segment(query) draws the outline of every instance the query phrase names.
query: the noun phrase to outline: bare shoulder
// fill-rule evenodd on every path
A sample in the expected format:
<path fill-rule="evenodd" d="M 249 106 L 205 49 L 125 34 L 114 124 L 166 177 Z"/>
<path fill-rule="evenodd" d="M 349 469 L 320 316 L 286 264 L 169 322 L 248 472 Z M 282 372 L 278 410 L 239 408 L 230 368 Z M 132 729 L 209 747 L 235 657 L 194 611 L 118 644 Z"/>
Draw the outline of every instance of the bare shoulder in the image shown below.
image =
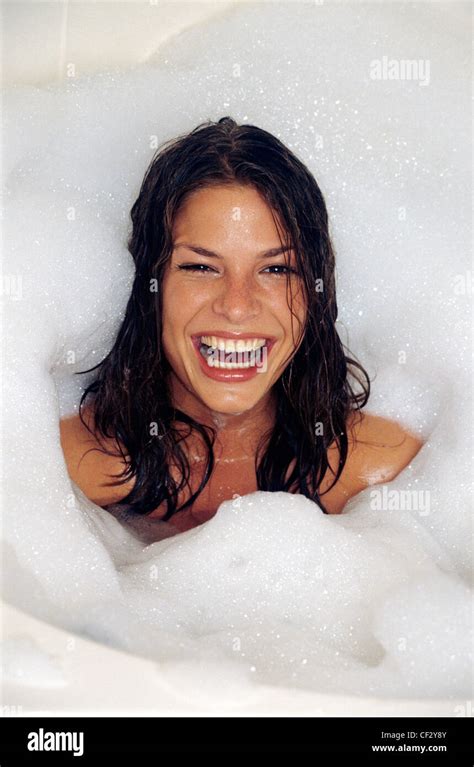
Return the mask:
<path fill-rule="evenodd" d="M 349 455 L 350 467 L 359 475 L 364 485 L 369 485 L 392 480 L 406 467 L 422 447 L 423 443 L 418 437 L 396 422 L 379 416 L 361 413 L 357 416 L 352 416 L 349 425 Z"/>
<path fill-rule="evenodd" d="M 423 442 L 416 436 L 396 422 L 382 417 L 364 413 L 352 414 L 347 424 L 348 430 L 348 456 L 341 476 L 337 483 L 322 500 L 328 503 L 328 510 L 332 513 L 339 513 L 347 501 L 370 485 L 390 482 L 404 469 L 421 449 Z M 334 446 L 328 450 L 328 458 L 333 470 L 337 467 L 339 456 L 338 448 Z M 330 486 L 333 477 L 328 473 L 325 483 L 326 487 Z"/>
<path fill-rule="evenodd" d="M 83 408 L 84 424 L 78 414 L 60 420 L 59 424 L 61 445 L 70 477 L 81 489 L 88 498 L 99 505 L 104 505 L 118 501 L 130 492 L 132 483 L 110 487 L 106 483 L 114 481 L 116 475 L 123 471 L 124 462 L 120 455 L 114 440 L 100 442 L 95 435 L 93 412 L 91 408 Z"/>

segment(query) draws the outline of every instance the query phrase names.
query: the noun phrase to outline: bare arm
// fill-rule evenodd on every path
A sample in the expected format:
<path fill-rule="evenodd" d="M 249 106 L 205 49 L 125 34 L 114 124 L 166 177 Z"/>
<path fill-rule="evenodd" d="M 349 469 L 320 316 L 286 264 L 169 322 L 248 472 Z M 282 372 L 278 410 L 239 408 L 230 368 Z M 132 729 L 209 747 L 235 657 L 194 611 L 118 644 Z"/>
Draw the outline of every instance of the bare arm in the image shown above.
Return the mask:
<path fill-rule="evenodd" d="M 109 487 L 105 484 L 113 480 L 112 474 L 117 474 L 123 470 L 124 464 L 122 458 L 108 455 L 101 450 L 100 442 L 87 430 L 78 415 L 60 420 L 60 435 L 61 445 L 70 477 L 81 489 L 87 497 L 95 503 L 102 506 L 119 501 L 129 493 L 132 487 L 133 482 L 113 487 Z M 86 410 L 84 414 L 86 422 L 91 427 L 92 420 L 90 412 Z"/>
<path fill-rule="evenodd" d="M 359 417 L 352 418 L 348 426 L 349 448 L 348 457 L 340 478 L 334 487 L 321 497 L 330 513 L 340 513 L 347 501 L 369 486 L 391 481 L 405 468 L 419 451 L 423 444 L 421 440 L 395 422 L 381 417 L 361 413 Z M 336 446 L 329 448 L 328 459 L 335 472 L 339 458 L 338 448 Z M 335 476 L 328 471 L 321 487 L 322 491 L 329 488 Z"/>

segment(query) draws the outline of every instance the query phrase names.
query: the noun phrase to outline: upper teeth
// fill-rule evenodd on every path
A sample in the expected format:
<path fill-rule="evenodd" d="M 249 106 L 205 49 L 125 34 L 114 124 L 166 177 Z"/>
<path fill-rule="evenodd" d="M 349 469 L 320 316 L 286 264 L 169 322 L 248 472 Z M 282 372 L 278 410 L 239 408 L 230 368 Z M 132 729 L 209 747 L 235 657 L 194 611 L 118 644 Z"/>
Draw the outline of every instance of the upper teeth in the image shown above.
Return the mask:
<path fill-rule="evenodd" d="M 209 346 L 225 352 L 238 352 L 251 351 L 263 347 L 266 343 L 266 339 L 262 338 L 231 340 L 213 336 L 201 336 L 201 342 Z"/>

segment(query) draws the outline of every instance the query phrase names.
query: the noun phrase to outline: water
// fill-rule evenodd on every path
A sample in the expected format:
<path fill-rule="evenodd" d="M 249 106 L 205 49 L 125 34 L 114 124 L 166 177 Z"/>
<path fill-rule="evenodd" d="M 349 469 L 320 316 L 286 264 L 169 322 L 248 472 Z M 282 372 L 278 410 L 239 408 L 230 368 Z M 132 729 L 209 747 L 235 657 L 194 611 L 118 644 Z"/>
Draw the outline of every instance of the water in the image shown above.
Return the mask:
<path fill-rule="evenodd" d="M 367 5 L 247 4 L 169 41 L 145 67 L 109 71 L 44 88 L 15 88 L 6 95 L 4 172 L 6 181 L 4 229 L 5 356 L 10 372 L 4 384 L 5 471 L 4 598 L 59 625 L 156 660 L 166 679 L 188 695 L 231 696 L 235 685 L 268 684 L 329 692 L 402 697 L 470 697 L 471 635 L 470 384 L 471 305 L 469 177 L 467 7 L 449 4 Z M 210 523 L 144 549 L 111 516 L 91 503 L 68 478 L 59 441 L 58 416 L 74 412 L 85 377 L 71 377 L 104 357 L 121 322 L 134 271 L 126 246 L 130 209 L 155 146 L 205 120 L 226 115 L 264 127 L 279 136 L 313 171 L 327 199 L 337 253 L 341 335 L 375 378 L 369 411 L 399 420 L 425 439 L 423 450 L 392 484 L 367 490 L 350 503 L 341 517 L 324 517 L 311 501 L 281 493 L 256 493 L 224 503 Z M 424 79 L 371 79 L 372 61 L 425 61 Z"/>

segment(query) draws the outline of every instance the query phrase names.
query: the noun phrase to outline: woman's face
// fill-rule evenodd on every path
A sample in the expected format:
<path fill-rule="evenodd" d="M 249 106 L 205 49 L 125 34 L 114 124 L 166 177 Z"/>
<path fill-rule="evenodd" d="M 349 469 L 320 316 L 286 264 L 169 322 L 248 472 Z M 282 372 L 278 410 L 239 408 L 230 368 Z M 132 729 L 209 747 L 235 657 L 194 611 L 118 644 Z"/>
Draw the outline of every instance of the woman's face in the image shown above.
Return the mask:
<path fill-rule="evenodd" d="M 163 347 L 172 371 L 174 390 L 180 385 L 210 411 L 230 415 L 248 412 L 265 398 L 288 364 L 287 360 L 301 340 L 306 310 L 301 278 L 291 273 L 291 290 L 294 316 L 290 312 L 285 257 L 271 209 L 253 187 L 234 185 L 204 188 L 193 193 L 186 199 L 175 219 L 173 230 L 173 253 L 165 271 L 163 283 Z M 295 254 L 289 250 L 290 268 L 296 269 Z"/>

